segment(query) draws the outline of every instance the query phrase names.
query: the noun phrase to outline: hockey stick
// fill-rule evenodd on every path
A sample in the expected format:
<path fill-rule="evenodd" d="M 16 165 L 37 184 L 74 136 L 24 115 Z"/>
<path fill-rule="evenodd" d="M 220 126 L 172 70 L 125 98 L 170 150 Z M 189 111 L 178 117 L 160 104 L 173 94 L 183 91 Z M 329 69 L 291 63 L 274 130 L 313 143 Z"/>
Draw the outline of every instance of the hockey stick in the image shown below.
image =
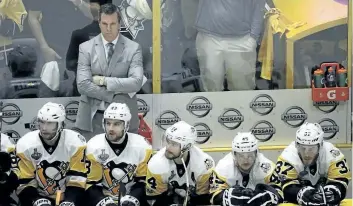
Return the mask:
<path fill-rule="evenodd" d="M 187 206 L 188 202 L 189 190 L 190 185 L 189 184 L 188 172 L 187 169 L 183 156 L 184 153 L 181 154 L 181 159 L 183 166 L 185 170 L 186 182 L 186 193 L 185 198 L 183 204 L 183 206 Z M 188 155 L 190 155 L 189 153 Z"/>
<path fill-rule="evenodd" d="M 59 206 L 61 201 L 62 193 L 62 191 L 61 190 L 57 190 L 55 202 L 55 206 Z"/>

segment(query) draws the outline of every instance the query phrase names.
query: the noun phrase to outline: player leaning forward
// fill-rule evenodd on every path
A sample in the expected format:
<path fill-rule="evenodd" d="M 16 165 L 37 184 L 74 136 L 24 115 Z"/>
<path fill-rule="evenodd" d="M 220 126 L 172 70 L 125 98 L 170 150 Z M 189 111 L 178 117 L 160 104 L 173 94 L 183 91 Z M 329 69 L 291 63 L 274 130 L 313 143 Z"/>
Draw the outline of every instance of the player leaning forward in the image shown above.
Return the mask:
<path fill-rule="evenodd" d="M 189 202 L 190 205 L 208 205 L 210 200 L 209 189 L 209 180 L 214 163 L 213 159 L 210 156 L 194 145 L 197 136 L 197 132 L 195 128 L 183 121 L 180 121 L 168 128 L 165 132 L 164 137 L 166 141 L 166 146 L 159 151 L 153 156 L 148 164 L 148 168 L 146 180 L 146 191 L 148 200 L 150 205 L 159 206 L 167 206 L 171 204 L 180 204 Z"/>
<path fill-rule="evenodd" d="M 251 132 L 241 132 L 235 136 L 232 142 L 232 152 L 228 154 L 222 159 L 218 163 L 214 170 L 211 180 L 211 187 L 210 192 L 212 195 L 211 204 L 228 206 L 237 205 L 268 206 L 273 205 L 277 205 L 283 201 L 281 188 L 278 176 L 274 171 L 275 165 L 272 161 L 266 158 L 263 154 L 258 152 L 258 141 Z"/>
<path fill-rule="evenodd" d="M 278 160 L 276 170 L 283 180 L 282 185 L 285 200 L 294 203 L 301 205 L 313 206 L 336 205 L 345 205 L 339 202 L 345 198 L 348 185 L 351 178 L 351 173 L 343 154 L 332 144 L 323 140 L 324 133 L 320 125 L 316 123 L 305 123 L 296 131 L 296 140 L 293 142 L 283 151 Z"/>
<path fill-rule="evenodd" d="M 113 206 L 122 195 L 120 202 L 122 206 L 143 206 L 147 204 L 145 197 L 145 181 L 147 170 L 147 163 L 150 159 L 152 154 L 152 147 L 142 136 L 128 132 L 131 116 L 130 110 L 126 104 L 116 103 L 111 103 L 105 111 L 103 119 L 103 128 L 105 133 L 97 135 L 87 142 L 87 158 L 91 164 L 87 179 L 87 206 Z M 125 191 L 122 191 L 124 186 L 128 194 L 124 195 Z"/>
<path fill-rule="evenodd" d="M 60 206 L 78 206 L 83 194 L 85 190 L 86 177 L 85 158 L 84 152 L 86 147 L 85 139 L 79 134 L 71 130 L 64 129 L 65 109 L 63 105 L 49 102 L 44 105 L 37 114 L 39 130 L 32 131 L 23 136 L 17 143 L 16 148 L 19 160 L 18 164 L 19 170 L 19 179 L 21 184 L 17 191 L 21 206 L 50 206 L 55 204 L 54 201 L 59 189 L 64 193 Z"/>

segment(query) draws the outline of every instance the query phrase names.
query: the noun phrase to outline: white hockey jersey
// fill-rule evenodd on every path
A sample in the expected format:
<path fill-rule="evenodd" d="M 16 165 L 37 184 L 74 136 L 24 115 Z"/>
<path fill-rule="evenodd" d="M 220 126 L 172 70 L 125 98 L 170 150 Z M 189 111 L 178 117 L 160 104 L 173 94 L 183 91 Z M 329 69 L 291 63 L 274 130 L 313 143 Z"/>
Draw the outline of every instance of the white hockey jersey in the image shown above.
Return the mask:
<path fill-rule="evenodd" d="M 318 159 L 317 159 L 316 163 L 309 167 L 305 167 L 300 158 L 297 150 L 295 144 L 294 140 L 282 153 L 279 157 L 277 162 L 276 169 L 277 173 L 281 176 L 284 181 L 282 188 L 283 189 L 292 184 L 300 184 L 299 179 L 299 173 L 301 180 L 308 181 L 315 186 L 321 178 L 326 178 L 330 181 L 338 182 L 342 184 L 347 188 L 348 187 L 348 183 L 351 178 L 351 172 L 345 159 L 344 155 L 333 144 L 324 141 L 322 146 L 320 147 Z"/>
<path fill-rule="evenodd" d="M 37 188 L 39 193 L 40 194 L 54 199 L 57 191 L 60 190 L 64 193 L 66 186 L 74 186 L 82 188 L 85 188 L 86 178 L 86 163 L 85 158 L 86 140 L 78 133 L 72 130 L 64 129 L 61 133 L 57 145 L 52 146 L 50 147 L 43 143 L 39 136 L 39 130 L 32 131 L 23 136 L 17 143 L 16 147 L 17 155 L 19 159 L 19 177 L 22 182 L 28 182 L 20 186 L 18 192 L 20 192 L 27 186 L 33 186 Z"/>
<path fill-rule="evenodd" d="M 256 160 L 253 167 L 248 175 L 244 176 L 242 174 L 236 165 L 232 153 L 228 153 L 225 157 L 220 160 L 214 170 L 211 181 L 211 187 L 210 191 L 212 195 L 211 203 L 213 203 L 213 198 L 222 191 L 231 187 L 237 185 L 241 186 L 245 188 L 249 188 L 254 190 L 257 184 L 269 184 L 279 191 L 279 193 L 282 194 L 279 190 L 280 190 L 280 182 L 278 181 L 278 177 L 274 172 L 275 168 L 275 164 L 270 160 L 265 157 L 262 153 L 258 153 Z"/>
<path fill-rule="evenodd" d="M 87 145 L 87 158 L 91 164 L 87 180 L 87 189 L 95 184 L 99 184 L 103 186 L 103 193 L 106 195 L 114 196 L 118 194 L 119 190 L 119 184 L 120 182 L 124 183 L 128 193 L 130 191 L 131 187 L 134 183 L 135 178 L 145 180 L 147 169 L 147 163 L 150 159 L 152 155 L 152 148 L 145 138 L 137 134 L 132 133 L 128 133 L 123 143 L 124 147 L 119 149 L 113 149 L 105 138 L 105 134 L 100 134 L 90 139 Z"/>
<path fill-rule="evenodd" d="M 4 134 L 0 133 L 0 142 L 1 144 L 0 151 L 3 152 L 9 153 L 12 161 L 11 168 L 15 170 L 15 169 L 17 170 L 18 169 L 17 160 L 15 149 L 15 144 L 11 139 L 10 137 Z M 17 172 L 16 170 L 15 172 Z"/>
<path fill-rule="evenodd" d="M 189 160 L 184 161 L 187 166 L 187 171 L 188 175 L 186 178 L 186 173 L 182 169 L 178 169 L 176 165 L 173 160 L 170 160 L 165 157 L 165 153 L 166 149 L 165 147 L 159 151 L 153 156 L 148 164 L 148 168 L 146 180 L 146 192 L 148 196 L 155 196 L 163 194 L 163 193 L 171 190 L 175 193 L 184 198 L 186 194 L 186 179 L 187 177 L 189 181 L 189 194 L 199 195 L 208 194 L 209 190 L 209 179 L 212 173 L 212 170 L 215 164 L 211 156 L 207 154 L 197 147 L 196 146 L 192 146 L 189 152 Z"/>

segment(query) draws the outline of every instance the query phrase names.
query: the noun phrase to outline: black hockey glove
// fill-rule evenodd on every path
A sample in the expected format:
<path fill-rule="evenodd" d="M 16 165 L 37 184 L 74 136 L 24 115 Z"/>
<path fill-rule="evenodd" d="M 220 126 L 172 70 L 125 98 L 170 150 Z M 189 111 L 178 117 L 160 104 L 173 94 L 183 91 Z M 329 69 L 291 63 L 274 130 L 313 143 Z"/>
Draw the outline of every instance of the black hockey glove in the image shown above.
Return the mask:
<path fill-rule="evenodd" d="M 250 200 L 247 203 L 247 205 L 260 206 L 266 206 L 277 205 L 283 201 L 281 197 L 275 189 L 268 185 L 262 184 L 258 184 L 255 189 L 254 196 L 252 196 Z"/>
<path fill-rule="evenodd" d="M 341 195 L 342 195 L 340 190 L 339 189 L 339 188 L 334 185 L 327 185 L 323 187 L 326 199 L 326 202 L 331 205 L 339 205 L 339 204 L 341 200 Z"/>
<path fill-rule="evenodd" d="M 140 203 L 138 199 L 134 197 L 129 195 L 126 195 L 122 197 L 120 201 L 121 206 L 140 206 Z"/>
<path fill-rule="evenodd" d="M 222 205 L 225 206 L 241 205 L 245 205 L 250 199 L 254 194 L 254 191 L 250 189 L 246 189 L 243 187 L 239 186 L 235 186 L 232 188 L 226 189 L 223 194 L 223 198 Z"/>
<path fill-rule="evenodd" d="M 308 206 L 324 206 L 326 205 L 324 199 L 323 194 L 320 194 L 321 192 L 314 188 L 310 186 L 305 186 L 307 187 L 304 187 L 298 192 L 297 199 L 299 205 Z"/>
<path fill-rule="evenodd" d="M 96 204 L 96 206 L 118 206 L 111 197 L 107 197 L 103 199 Z"/>
<path fill-rule="evenodd" d="M 43 198 L 39 198 L 41 199 L 37 199 L 33 204 L 33 206 L 52 206 L 51 201 L 49 199 Z"/>

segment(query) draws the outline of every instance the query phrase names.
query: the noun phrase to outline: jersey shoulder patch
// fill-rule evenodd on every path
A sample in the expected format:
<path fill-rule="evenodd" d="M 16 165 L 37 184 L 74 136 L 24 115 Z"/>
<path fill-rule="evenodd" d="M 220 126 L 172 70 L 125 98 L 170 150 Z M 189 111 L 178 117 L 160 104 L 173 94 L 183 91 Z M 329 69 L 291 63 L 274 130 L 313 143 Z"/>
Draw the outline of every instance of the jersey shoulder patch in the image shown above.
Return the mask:
<path fill-rule="evenodd" d="M 191 160 L 190 160 L 192 165 L 193 164 L 197 165 L 196 167 L 199 171 L 197 172 L 205 173 L 214 167 L 215 165 L 213 158 L 208 154 L 202 151 L 200 148 L 194 146 L 190 149 Z"/>
<path fill-rule="evenodd" d="M 343 153 L 331 143 L 330 142 L 326 142 L 324 141 L 323 145 L 323 149 L 326 155 L 322 157 L 322 159 L 321 161 L 335 162 L 343 159 L 344 157 Z"/>
<path fill-rule="evenodd" d="M 265 175 L 271 174 L 275 167 L 275 165 L 272 161 L 267 158 L 261 153 L 258 154 L 259 162 L 259 167 L 260 171 L 261 171 L 265 174 L 267 174 Z"/>

